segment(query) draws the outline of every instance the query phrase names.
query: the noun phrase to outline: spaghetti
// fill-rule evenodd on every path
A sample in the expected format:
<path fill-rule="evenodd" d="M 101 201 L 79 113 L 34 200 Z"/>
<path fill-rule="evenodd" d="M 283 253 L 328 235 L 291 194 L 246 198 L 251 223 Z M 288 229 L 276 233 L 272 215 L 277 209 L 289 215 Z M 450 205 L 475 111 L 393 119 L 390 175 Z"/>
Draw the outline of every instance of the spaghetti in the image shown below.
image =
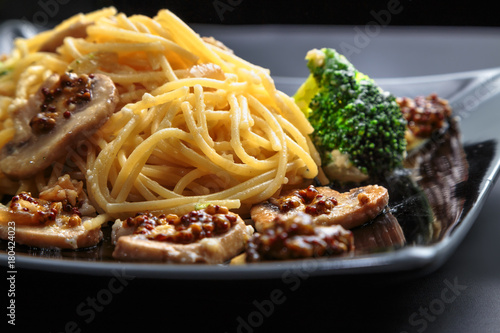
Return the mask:
<path fill-rule="evenodd" d="M 98 211 L 118 219 L 143 211 L 182 214 L 208 203 L 218 204 L 247 213 L 250 205 L 266 200 L 287 184 L 299 184 L 318 175 L 319 157 L 308 135 L 314 130 L 291 98 L 276 89 L 268 70 L 247 62 L 212 40 L 202 38 L 171 12 L 162 9 L 154 18 L 137 15 L 128 17 L 112 8 L 106 8 L 95 12 L 70 18 L 53 29 L 39 34 L 33 38 L 16 40 L 14 51 L 0 65 L 0 145 L 5 145 L 15 134 L 10 114 L 28 101 L 50 75 L 67 73 L 108 75 L 118 89 L 120 100 L 113 115 L 92 135 L 72 147 L 69 154 L 33 178 L 14 181 L 0 174 L 0 189 L 3 194 L 14 194 L 23 191 L 37 193 L 65 173 L 86 183 L 87 196 Z M 80 25 L 85 32 L 84 37 L 73 37 L 64 33 Z M 40 52 L 48 44 L 60 38 L 61 42 L 53 52 Z"/>

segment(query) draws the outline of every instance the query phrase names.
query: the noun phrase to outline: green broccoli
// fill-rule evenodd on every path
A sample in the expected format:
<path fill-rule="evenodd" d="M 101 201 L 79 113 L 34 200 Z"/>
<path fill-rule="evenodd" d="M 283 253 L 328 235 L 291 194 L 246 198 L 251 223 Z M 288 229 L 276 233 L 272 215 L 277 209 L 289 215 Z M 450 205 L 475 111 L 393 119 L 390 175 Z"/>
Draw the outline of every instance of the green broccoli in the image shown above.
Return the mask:
<path fill-rule="evenodd" d="M 384 91 L 370 78 L 357 70 L 344 56 L 329 48 L 319 50 L 315 49 L 308 52 L 306 59 L 311 74 L 294 95 L 295 101 L 306 115 L 313 127 L 312 139 L 321 155 L 325 173 L 332 179 L 352 181 L 359 181 L 378 176 L 393 170 L 401 164 L 406 150 L 406 142 L 405 137 L 406 121 L 394 96 Z"/>

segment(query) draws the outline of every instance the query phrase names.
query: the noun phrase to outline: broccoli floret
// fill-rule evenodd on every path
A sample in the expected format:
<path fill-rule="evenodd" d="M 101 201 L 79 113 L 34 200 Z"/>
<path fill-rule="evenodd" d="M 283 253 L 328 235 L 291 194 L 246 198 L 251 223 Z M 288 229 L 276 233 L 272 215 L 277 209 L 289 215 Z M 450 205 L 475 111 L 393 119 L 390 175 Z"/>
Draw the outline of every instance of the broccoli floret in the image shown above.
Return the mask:
<path fill-rule="evenodd" d="M 405 137 L 406 121 L 396 100 L 395 96 L 382 90 L 372 79 L 357 70 L 344 56 L 329 48 L 319 50 L 315 49 L 308 52 L 306 57 L 310 75 L 296 93 L 294 97 L 296 102 L 308 118 L 314 129 L 312 136 L 313 141 L 321 155 L 323 165 L 332 164 L 332 156 L 344 155 L 348 157 L 350 163 L 366 176 L 379 176 L 396 168 L 402 163 L 406 149 L 406 142 Z"/>

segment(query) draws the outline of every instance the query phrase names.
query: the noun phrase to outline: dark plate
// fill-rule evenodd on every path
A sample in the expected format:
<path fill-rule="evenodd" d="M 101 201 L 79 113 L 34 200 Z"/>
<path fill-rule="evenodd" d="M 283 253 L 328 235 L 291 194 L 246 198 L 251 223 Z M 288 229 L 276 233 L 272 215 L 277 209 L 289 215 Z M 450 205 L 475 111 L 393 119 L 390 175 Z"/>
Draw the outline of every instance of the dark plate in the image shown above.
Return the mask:
<path fill-rule="evenodd" d="M 497 126 L 500 122 L 500 68 L 480 71 L 435 76 L 378 80 L 382 86 L 396 95 L 412 97 L 433 92 L 450 101 L 456 120 L 447 130 L 435 136 L 407 158 L 407 168 L 396 172 L 380 182 L 389 189 L 390 196 L 389 211 L 367 225 L 354 230 L 357 250 L 353 255 L 341 257 L 240 265 L 186 265 L 118 262 L 111 258 L 112 248 L 109 239 L 109 227 L 105 228 L 106 239 L 94 249 L 81 251 L 60 251 L 36 249 L 17 245 L 15 263 L 17 269 L 23 268 L 97 275 L 110 275 L 124 270 L 130 275 L 155 278 L 210 279 L 240 279 L 285 278 L 294 272 L 306 272 L 310 275 L 330 275 L 409 272 L 421 273 L 430 271 L 440 266 L 450 255 L 463 239 L 474 222 L 498 174 L 500 159 L 498 144 L 500 133 Z M 300 79 L 278 78 L 276 83 L 281 90 L 295 89 Z M 2 240 L 0 258 L 2 265 L 7 264 L 6 242 Z"/>

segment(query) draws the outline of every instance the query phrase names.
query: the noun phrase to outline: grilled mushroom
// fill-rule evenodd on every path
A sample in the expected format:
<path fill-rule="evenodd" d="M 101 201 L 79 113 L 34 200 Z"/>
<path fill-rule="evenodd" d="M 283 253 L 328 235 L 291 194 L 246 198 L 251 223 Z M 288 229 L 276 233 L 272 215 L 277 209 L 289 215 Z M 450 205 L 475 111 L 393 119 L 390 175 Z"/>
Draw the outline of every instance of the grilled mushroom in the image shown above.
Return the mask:
<path fill-rule="evenodd" d="M 70 25 L 64 29 L 56 32 L 47 40 L 40 46 L 39 51 L 42 52 L 56 52 L 57 48 L 62 45 L 66 37 L 83 38 L 87 37 L 87 32 L 86 30 L 89 25 L 94 24 L 91 22 L 87 22 L 82 19 L 75 22 Z"/>
<path fill-rule="evenodd" d="M 67 73 L 61 76 L 57 75 L 50 76 L 38 92 L 30 98 L 26 105 L 16 110 L 12 115 L 16 132 L 14 138 L 4 146 L 0 153 L 0 168 L 2 172 L 12 179 L 25 179 L 33 176 L 38 172 L 48 167 L 56 160 L 62 157 L 70 152 L 72 144 L 89 137 L 107 120 L 114 111 L 118 98 L 117 88 L 109 77 L 99 74 L 79 75 Z"/>
<path fill-rule="evenodd" d="M 312 221 L 317 225 L 340 225 L 346 229 L 351 229 L 361 225 L 371 220 L 381 213 L 388 203 L 389 197 L 387 189 L 381 186 L 373 185 L 355 188 L 348 192 L 340 193 L 328 187 L 315 187 L 311 184 L 308 188 L 285 193 L 279 198 L 272 198 L 267 201 L 253 206 L 251 210 L 251 217 L 255 224 L 256 230 L 260 232 L 274 225 L 276 217 L 280 215 L 284 218 L 295 215 L 300 212 L 304 212 L 311 215 Z"/>
<path fill-rule="evenodd" d="M 237 255 L 244 249 L 246 241 L 253 233 L 253 227 L 246 225 L 239 215 L 230 212 L 226 207 L 215 205 L 209 205 L 204 209 L 196 210 L 182 216 L 178 216 L 173 214 L 156 216 L 150 213 L 140 213 L 125 220 L 116 220 L 113 226 L 112 239 L 116 245 L 113 255 L 114 259 L 132 261 L 148 261 L 192 264 L 197 263 L 220 264 Z"/>
<path fill-rule="evenodd" d="M 0 239 L 13 240 L 9 227 L 13 222 L 15 226 L 15 242 L 29 246 L 41 248 L 62 249 L 74 249 L 90 247 L 94 246 L 102 240 L 103 234 L 100 227 L 103 218 L 96 215 L 94 207 L 90 205 L 89 201 L 83 189 L 83 182 L 72 179 L 66 174 L 58 178 L 56 182 L 46 186 L 36 198 L 27 192 L 22 192 L 15 195 L 7 206 L 0 204 Z"/>

